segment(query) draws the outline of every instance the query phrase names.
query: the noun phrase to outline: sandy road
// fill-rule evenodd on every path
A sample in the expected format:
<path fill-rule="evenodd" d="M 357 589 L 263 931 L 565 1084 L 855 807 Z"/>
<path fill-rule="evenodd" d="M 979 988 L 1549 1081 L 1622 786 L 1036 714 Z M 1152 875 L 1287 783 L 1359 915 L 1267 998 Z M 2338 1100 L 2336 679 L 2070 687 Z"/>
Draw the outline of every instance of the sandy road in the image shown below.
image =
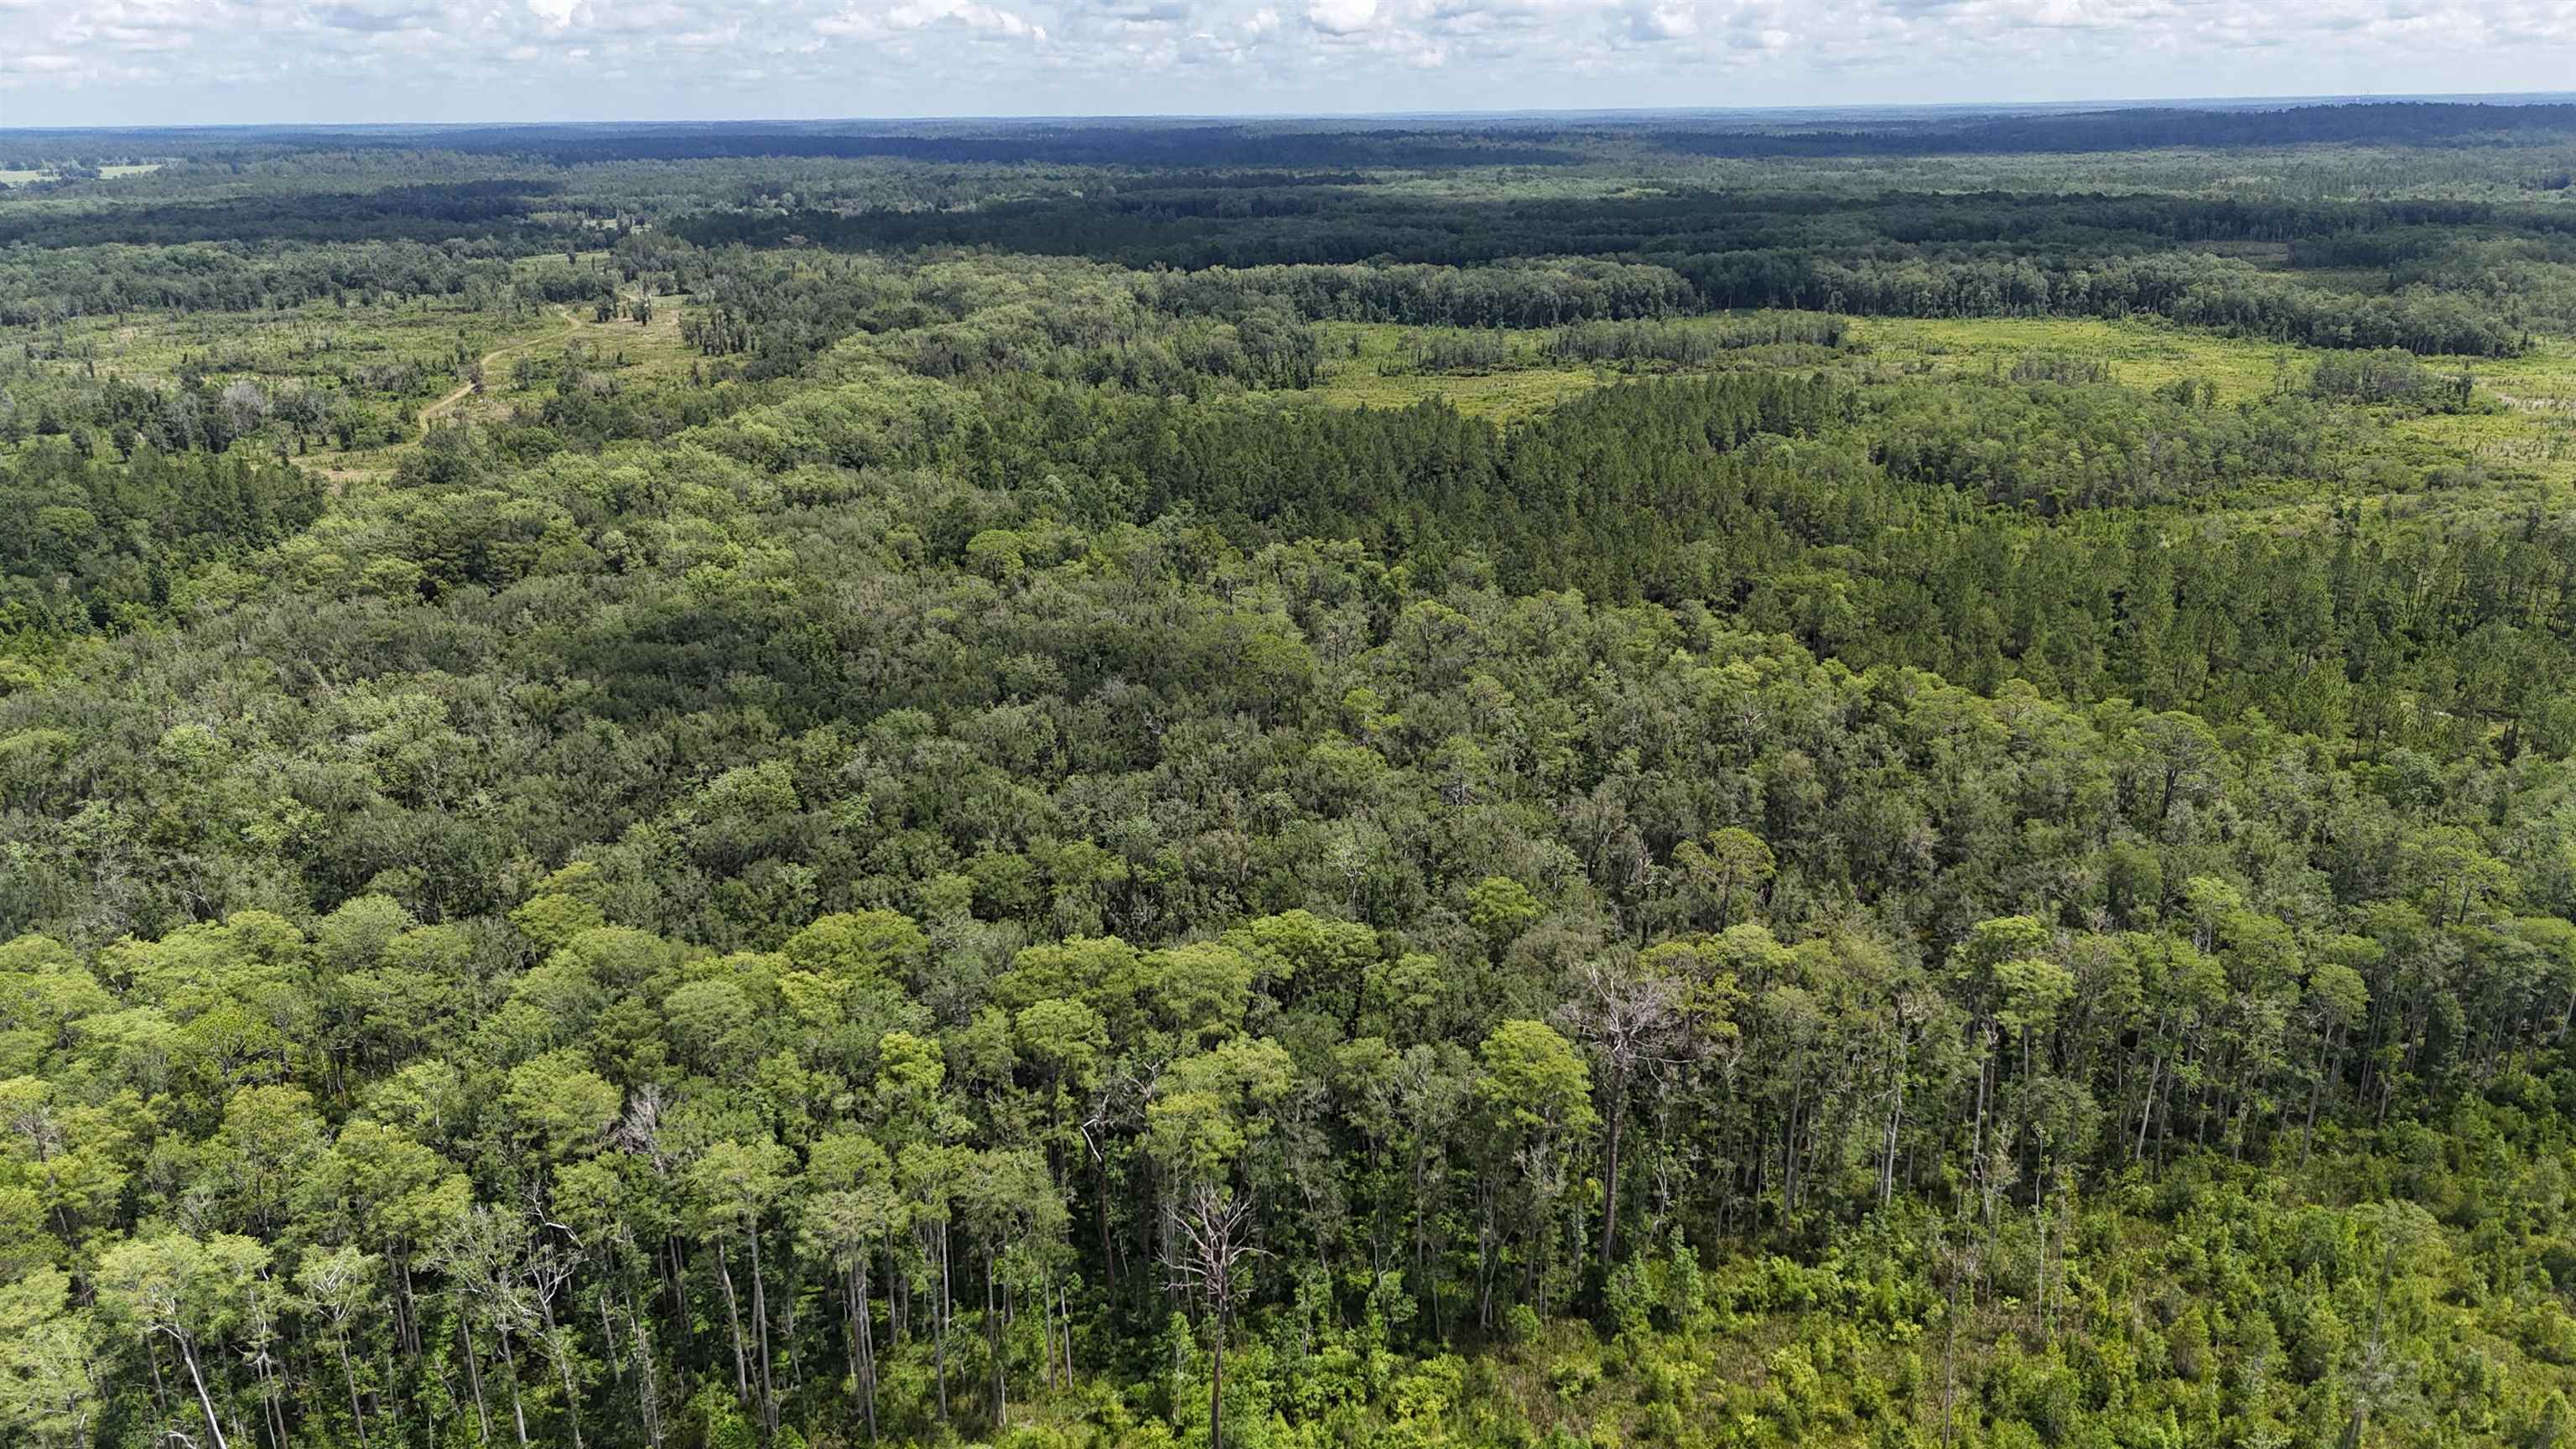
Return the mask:
<path fill-rule="evenodd" d="M 568 339 L 582 330 L 583 325 L 569 307 L 557 307 L 566 325 L 564 330 L 510 344 L 483 354 L 478 365 L 479 374 L 488 378 L 495 363 L 504 358 L 535 347 Z M 474 392 L 474 384 L 470 381 L 460 385 L 449 393 L 421 407 L 416 414 L 416 422 L 425 441 L 432 421 L 439 415 L 450 410 Z"/>

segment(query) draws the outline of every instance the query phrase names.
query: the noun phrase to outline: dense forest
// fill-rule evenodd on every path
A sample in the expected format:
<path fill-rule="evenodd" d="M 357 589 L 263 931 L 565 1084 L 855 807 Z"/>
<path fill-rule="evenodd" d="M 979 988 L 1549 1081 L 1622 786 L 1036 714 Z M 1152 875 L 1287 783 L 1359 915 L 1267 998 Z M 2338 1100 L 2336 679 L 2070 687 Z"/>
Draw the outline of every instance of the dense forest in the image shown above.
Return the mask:
<path fill-rule="evenodd" d="M 2576 197 L 2570 108 L 2413 105 L 1812 120 L 497 128 L 1 134 L 0 393 L 0 1442 L 58 1449 L 854 1449 L 861 1445 L 2019 1449 L 2564 1447 L 2576 1423 Z"/>

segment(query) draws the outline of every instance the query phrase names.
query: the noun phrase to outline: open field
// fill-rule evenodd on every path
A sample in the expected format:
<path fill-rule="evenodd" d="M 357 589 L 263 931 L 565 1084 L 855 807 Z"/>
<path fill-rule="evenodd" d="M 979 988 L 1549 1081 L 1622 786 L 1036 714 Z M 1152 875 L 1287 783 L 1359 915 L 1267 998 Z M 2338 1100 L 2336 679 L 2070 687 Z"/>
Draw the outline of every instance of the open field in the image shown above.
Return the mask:
<path fill-rule="evenodd" d="M 0 187 L 26 185 L 58 179 L 60 173 L 52 170 L 0 169 Z M 106 165 L 98 168 L 101 180 L 113 180 L 131 176 L 153 173 L 162 169 L 161 162 Z"/>
<path fill-rule="evenodd" d="M 70 320 L 41 333 L 35 365 L 65 377 L 96 377 L 163 389 L 191 379 L 214 387 L 245 380 L 274 395 L 305 388 L 343 399 L 359 421 L 348 446 L 319 434 L 302 440 L 296 458 L 339 482 L 388 471 L 433 416 L 499 424 L 519 408 L 540 408 L 559 378 L 577 374 L 593 387 L 666 386 L 685 380 L 696 354 L 680 336 L 688 298 L 656 297 L 649 324 L 622 315 L 601 323 L 590 304 L 477 305 L 472 299 L 420 298 L 356 305 L 315 302 L 276 312 L 141 313 Z M 523 260 L 519 269 L 532 279 L 569 270 L 562 255 Z M 581 263 L 595 267 L 606 254 L 591 253 Z M 466 379 L 479 363 L 479 385 Z"/>
<path fill-rule="evenodd" d="M 2479 411 L 2441 414 L 2400 407 L 2377 410 L 2389 440 L 2347 482 L 2346 496 L 2381 506 L 2402 501 L 2412 511 L 2440 513 L 2560 505 L 2576 497 L 2576 341 L 2545 337 L 2527 354 L 2511 358 L 2426 358 L 2428 368 L 2474 377 Z M 2105 363 L 2124 385 L 2148 390 L 2187 378 L 2214 384 L 2223 402 L 2239 403 L 2304 384 L 2316 354 L 2287 344 L 2231 338 L 2148 319 L 2117 322 L 2082 319 L 1983 319 L 1952 321 L 1862 319 L 1854 331 L 1864 346 L 1854 365 L 1864 375 L 1883 367 L 1938 376 L 2008 375 L 2015 360 L 2028 356 L 2072 356 Z M 2287 516 L 2315 516 L 2332 498 L 2242 499 Z"/>
<path fill-rule="evenodd" d="M 2009 376 L 2016 361 L 2029 356 L 2058 355 L 2107 364 L 2118 383 L 2147 390 L 2186 378 L 2215 384 L 2223 402 L 2240 402 L 2302 381 L 2313 354 L 2289 344 L 2239 339 L 2150 319 L 2115 321 L 2078 318 L 1994 318 L 1951 320 L 1864 317 L 1853 322 L 1854 365 L 1863 372 L 1882 367 L 1937 376 Z"/>
<path fill-rule="evenodd" d="M 1550 367 L 1536 360 L 1536 349 L 1545 334 L 1514 334 L 1526 354 L 1517 365 L 1479 374 L 1381 373 L 1379 369 L 1404 357 L 1407 347 L 1441 336 L 1467 334 L 1471 329 L 1399 326 L 1395 324 L 1326 322 L 1317 326 L 1325 364 L 1315 392 L 1334 405 L 1399 409 L 1438 397 L 1464 412 L 1506 421 L 1532 416 L 1611 377 L 1608 372 L 1591 368 Z"/>
<path fill-rule="evenodd" d="M 2374 409 L 2386 442 L 2330 497 L 2294 484 L 2238 490 L 2229 505 L 2289 521 L 2316 520 L 2337 500 L 2422 515 L 2557 506 L 2576 497 L 2576 341 L 2545 337 L 2527 354 L 2511 358 L 2427 358 L 2428 367 L 2473 376 L 2481 407 L 2465 414 L 2398 408 Z M 1947 377 L 1982 382 L 2008 376 L 2024 358 L 2066 357 L 2101 363 L 2121 385 L 2148 391 L 2187 379 L 2211 385 L 2221 405 L 2237 405 L 2304 386 L 2316 354 L 2291 344 L 2230 337 L 2152 319 L 1991 318 L 1950 320 L 1855 318 L 1847 350 L 1823 364 L 1865 385 Z M 1442 337 L 1477 335 L 1476 330 L 1335 322 L 1320 325 L 1326 361 L 1315 392 L 1338 406 L 1399 408 L 1436 398 L 1470 415 L 1523 421 L 1589 389 L 1673 369 L 1551 364 L 1543 359 L 1545 332 L 1504 333 L 1512 359 L 1487 371 L 1470 373 L 1380 372 Z M 1760 365 L 1760 358 L 1722 355 L 1713 370 Z"/>

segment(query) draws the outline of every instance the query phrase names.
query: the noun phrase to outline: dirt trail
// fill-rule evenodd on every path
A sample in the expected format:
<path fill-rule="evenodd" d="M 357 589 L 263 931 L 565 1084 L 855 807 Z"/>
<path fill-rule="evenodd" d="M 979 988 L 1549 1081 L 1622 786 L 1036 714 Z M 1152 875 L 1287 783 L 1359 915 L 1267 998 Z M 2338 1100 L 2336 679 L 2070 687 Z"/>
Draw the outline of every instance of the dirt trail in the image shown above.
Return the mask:
<path fill-rule="evenodd" d="M 557 307 L 565 325 L 564 330 L 504 346 L 483 354 L 478 365 L 479 374 L 489 379 L 494 364 L 499 360 L 531 348 L 568 339 L 581 331 L 583 325 L 569 307 Z M 473 393 L 475 385 L 470 380 L 445 395 L 423 406 L 417 411 L 415 420 L 425 441 L 432 422 L 437 416 L 451 409 Z"/>

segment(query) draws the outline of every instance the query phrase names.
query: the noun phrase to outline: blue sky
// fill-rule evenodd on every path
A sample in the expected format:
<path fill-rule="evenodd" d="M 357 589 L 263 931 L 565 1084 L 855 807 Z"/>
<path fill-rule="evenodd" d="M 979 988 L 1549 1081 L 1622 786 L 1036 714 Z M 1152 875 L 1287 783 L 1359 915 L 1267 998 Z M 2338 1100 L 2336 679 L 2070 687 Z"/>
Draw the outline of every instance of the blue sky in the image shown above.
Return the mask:
<path fill-rule="evenodd" d="M 2557 90 L 2576 83 L 2576 0 L 1026 0 L 0 0 L 0 125 L 1332 112 L 1469 109 L 1794 105 Z"/>

